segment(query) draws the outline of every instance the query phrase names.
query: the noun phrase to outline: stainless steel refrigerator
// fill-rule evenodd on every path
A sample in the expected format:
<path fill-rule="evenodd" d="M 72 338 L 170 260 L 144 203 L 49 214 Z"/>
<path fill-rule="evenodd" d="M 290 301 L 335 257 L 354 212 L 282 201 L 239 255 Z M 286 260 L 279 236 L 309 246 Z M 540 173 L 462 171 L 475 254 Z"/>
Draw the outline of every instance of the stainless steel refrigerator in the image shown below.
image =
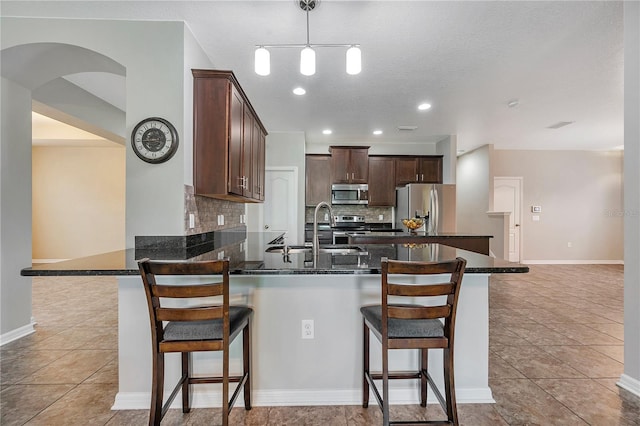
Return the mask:
<path fill-rule="evenodd" d="M 418 232 L 433 235 L 456 232 L 456 190 L 455 185 L 449 184 L 409 184 L 396 190 L 396 228 L 402 228 L 406 230 L 402 223 L 402 219 L 417 217 L 421 217 L 425 218 L 425 224 Z"/>

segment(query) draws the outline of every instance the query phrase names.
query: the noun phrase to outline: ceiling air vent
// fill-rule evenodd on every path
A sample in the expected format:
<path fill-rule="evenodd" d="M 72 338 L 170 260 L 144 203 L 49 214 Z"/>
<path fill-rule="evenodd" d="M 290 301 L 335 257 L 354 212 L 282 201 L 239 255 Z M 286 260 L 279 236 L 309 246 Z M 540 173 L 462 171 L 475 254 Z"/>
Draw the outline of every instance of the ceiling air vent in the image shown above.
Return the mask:
<path fill-rule="evenodd" d="M 396 128 L 400 131 L 413 131 L 417 129 L 419 127 L 417 126 L 399 126 Z"/>
<path fill-rule="evenodd" d="M 563 121 L 561 121 L 547 127 L 549 129 L 557 129 L 571 124 L 575 122 L 573 121 L 567 121 L 569 122 Z"/>

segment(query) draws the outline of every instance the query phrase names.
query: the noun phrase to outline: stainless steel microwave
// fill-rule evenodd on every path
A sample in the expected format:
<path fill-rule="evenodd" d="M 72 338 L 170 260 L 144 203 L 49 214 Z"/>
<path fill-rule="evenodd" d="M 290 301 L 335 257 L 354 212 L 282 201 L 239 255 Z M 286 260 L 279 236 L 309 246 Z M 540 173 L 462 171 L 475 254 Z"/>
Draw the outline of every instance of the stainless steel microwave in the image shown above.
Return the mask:
<path fill-rule="evenodd" d="M 368 184 L 333 184 L 331 188 L 331 203 L 334 205 L 347 204 L 368 205 Z"/>

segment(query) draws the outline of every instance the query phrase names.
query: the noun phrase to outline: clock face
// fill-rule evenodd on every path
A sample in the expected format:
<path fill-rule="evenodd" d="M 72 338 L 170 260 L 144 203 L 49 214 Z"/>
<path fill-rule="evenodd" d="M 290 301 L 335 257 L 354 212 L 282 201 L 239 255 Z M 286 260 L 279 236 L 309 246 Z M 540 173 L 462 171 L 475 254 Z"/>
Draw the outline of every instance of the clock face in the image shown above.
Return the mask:
<path fill-rule="evenodd" d="M 159 163 L 169 160 L 175 153 L 178 146 L 178 137 L 177 132 L 173 125 L 166 120 L 155 117 L 143 120 L 134 127 L 131 138 L 131 144 L 137 156 L 143 160 L 150 163 Z"/>

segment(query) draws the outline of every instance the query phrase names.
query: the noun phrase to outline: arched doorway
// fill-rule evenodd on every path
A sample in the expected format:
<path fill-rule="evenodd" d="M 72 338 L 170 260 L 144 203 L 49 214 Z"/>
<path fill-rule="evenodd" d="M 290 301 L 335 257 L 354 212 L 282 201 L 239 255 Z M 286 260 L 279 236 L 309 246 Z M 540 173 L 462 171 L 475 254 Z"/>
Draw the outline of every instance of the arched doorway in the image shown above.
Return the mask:
<path fill-rule="evenodd" d="M 34 332 L 31 314 L 31 279 L 18 276 L 20 269 L 30 264 L 32 257 L 32 111 L 34 107 L 79 128 L 108 137 L 116 144 L 125 144 L 125 112 L 116 107 L 96 108 L 102 102 L 86 90 L 73 83 L 64 77 L 84 73 L 103 73 L 116 76 L 124 81 L 126 70 L 124 66 L 104 55 L 82 47 L 61 43 L 31 43 L 6 48 L 1 51 L 2 77 L 2 128 L 0 156 L 2 163 L 1 177 L 0 238 L 2 245 L 0 264 L 1 291 L 0 296 L 2 316 L 0 323 L 0 345 Z"/>

